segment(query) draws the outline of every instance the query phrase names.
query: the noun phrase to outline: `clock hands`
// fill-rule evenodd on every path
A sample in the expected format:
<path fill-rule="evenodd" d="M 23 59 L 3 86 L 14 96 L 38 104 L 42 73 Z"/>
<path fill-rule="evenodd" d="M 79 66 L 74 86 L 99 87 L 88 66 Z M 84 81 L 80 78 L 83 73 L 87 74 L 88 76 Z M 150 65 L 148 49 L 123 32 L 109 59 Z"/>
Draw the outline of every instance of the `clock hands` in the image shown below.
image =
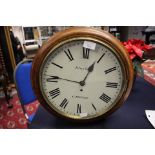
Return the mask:
<path fill-rule="evenodd" d="M 80 82 L 72 80 L 65 79 L 61 78 L 59 78 L 59 79 L 67 81 L 76 83 L 80 83 Z"/>
<path fill-rule="evenodd" d="M 62 80 L 72 82 L 80 84 L 80 82 L 72 80 L 61 78 L 57 76 L 46 75 L 46 76 L 50 76 L 52 80 L 59 80 L 57 79 Z"/>
<path fill-rule="evenodd" d="M 45 75 L 50 77 L 52 77 L 47 80 L 49 82 L 58 82 L 55 80 L 62 80 L 66 81 L 80 84 L 82 86 L 86 85 L 85 84 L 85 82 L 89 74 L 93 71 L 95 63 L 95 61 L 93 64 L 88 67 L 88 71 L 84 79 L 85 80 L 79 81 L 81 82 L 76 81 L 63 78 L 61 78 L 57 76 Z"/>
<path fill-rule="evenodd" d="M 88 72 L 85 77 L 84 80 L 80 81 L 80 85 L 83 86 L 85 85 L 85 82 L 89 74 L 93 71 L 95 63 L 95 61 L 93 64 L 88 67 Z"/>

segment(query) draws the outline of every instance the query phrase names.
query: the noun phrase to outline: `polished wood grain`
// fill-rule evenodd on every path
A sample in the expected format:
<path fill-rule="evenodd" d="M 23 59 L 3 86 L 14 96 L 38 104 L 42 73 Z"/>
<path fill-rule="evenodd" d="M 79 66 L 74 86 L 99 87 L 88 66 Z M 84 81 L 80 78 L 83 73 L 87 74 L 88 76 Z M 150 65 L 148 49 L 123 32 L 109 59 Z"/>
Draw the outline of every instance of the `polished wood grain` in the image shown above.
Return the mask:
<path fill-rule="evenodd" d="M 122 66 L 124 67 L 126 79 L 125 84 L 126 84 L 125 88 L 121 97 L 117 103 L 113 108 L 103 115 L 96 118 L 90 120 L 94 120 L 102 118 L 112 113 L 113 112 L 122 105 L 122 103 L 126 100 L 129 95 L 133 85 L 133 68 L 132 63 L 129 57 L 128 53 L 120 41 L 118 40 L 113 36 L 107 32 L 93 28 L 85 27 L 74 27 L 58 33 L 51 37 L 47 42 L 47 43 L 40 48 L 33 62 L 31 75 L 32 85 L 36 95 L 40 103 L 50 112 L 57 115 L 58 116 L 63 118 L 65 117 L 61 115 L 49 107 L 44 98 L 41 91 L 39 84 L 39 74 L 40 68 L 45 58 L 50 51 L 52 49 L 59 44 L 64 41 L 75 38 L 80 37 L 97 39 L 98 40 L 105 43 L 111 47 L 116 51 L 122 62 Z M 89 120 L 84 120 L 86 119 L 78 120 L 80 119 L 74 121 L 91 121 Z M 69 119 L 71 118 L 66 118 Z"/>

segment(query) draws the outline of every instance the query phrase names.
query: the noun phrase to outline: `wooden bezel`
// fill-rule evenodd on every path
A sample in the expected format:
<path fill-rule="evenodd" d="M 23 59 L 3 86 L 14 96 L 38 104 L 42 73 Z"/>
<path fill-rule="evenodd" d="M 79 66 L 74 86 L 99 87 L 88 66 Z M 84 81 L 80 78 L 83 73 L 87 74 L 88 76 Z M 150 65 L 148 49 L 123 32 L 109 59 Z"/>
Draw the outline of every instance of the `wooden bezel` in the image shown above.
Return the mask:
<path fill-rule="evenodd" d="M 39 50 L 33 62 L 32 67 L 31 76 L 32 86 L 39 102 L 51 113 L 63 118 L 70 119 L 68 120 L 83 121 L 87 121 L 99 119 L 104 117 L 110 114 L 120 107 L 122 103 L 126 100 L 129 95 L 133 85 L 133 68 L 132 63 L 129 57 L 128 53 L 120 41 L 118 40 L 110 34 L 106 32 L 105 31 L 87 27 L 74 27 L 58 33 L 51 37 L 47 42 L 47 43 L 42 46 Z M 94 118 L 88 119 L 75 119 L 64 116 L 60 114 L 50 107 L 46 102 L 41 91 L 40 84 L 39 86 L 40 69 L 42 64 L 44 60 L 51 50 L 52 49 L 56 47 L 58 45 L 67 40 L 71 40 L 75 38 L 81 38 L 79 37 L 88 38 L 92 38 L 100 41 L 101 42 L 105 43 L 114 49 L 117 53 L 120 58 L 122 63 L 124 63 L 122 65 L 124 68 L 126 80 L 126 85 L 124 88 L 122 95 L 116 104 L 107 112 L 100 116 Z"/>

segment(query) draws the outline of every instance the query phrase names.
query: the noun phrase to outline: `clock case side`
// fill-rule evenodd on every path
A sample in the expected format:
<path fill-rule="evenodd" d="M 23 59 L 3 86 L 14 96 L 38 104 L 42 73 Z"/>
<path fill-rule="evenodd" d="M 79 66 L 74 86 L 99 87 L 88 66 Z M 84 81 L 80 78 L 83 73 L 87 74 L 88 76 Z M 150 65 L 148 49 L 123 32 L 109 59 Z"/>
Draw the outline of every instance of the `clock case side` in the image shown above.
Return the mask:
<path fill-rule="evenodd" d="M 75 38 L 85 37 L 86 38 L 91 38 L 96 39 L 102 42 L 104 42 L 110 46 L 112 46 L 113 49 L 117 51 L 118 55 L 120 56 L 123 61 L 126 77 L 126 85 L 123 93 L 117 104 L 114 107 L 104 114 L 96 118 L 92 118 L 91 120 L 94 120 L 102 118 L 107 116 L 112 113 L 119 108 L 129 95 L 133 85 L 134 74 L 133 69 L 132 63 L 129 57 L 129 55 L 122 43 L 112 35 L 105 31 L 87 27 L 75 27 L 63 31 L 56 34 L 49 39 L 46 44 L 43 45 L 39 50 L 33 61 L 31 75 L 31 80 L 33 89 L 39 101 L 43 106 L 46 109 L 51 113 L 56 115 L 57 116 L 71 120 L 80 121 L 80 122 L 84 121 L 91 121 L 87 119 L 80 119 L 82 120 L 76 119 L 72 119 L 61 115 L 54 110 L 53 110 L 47 105 L 45 100 L 42 94 L 41 89 L 39 83 L 40 73 L 40 69 L 43 62 L 45 58 L 53 48 L 54 48 L 62 42 Z"/>

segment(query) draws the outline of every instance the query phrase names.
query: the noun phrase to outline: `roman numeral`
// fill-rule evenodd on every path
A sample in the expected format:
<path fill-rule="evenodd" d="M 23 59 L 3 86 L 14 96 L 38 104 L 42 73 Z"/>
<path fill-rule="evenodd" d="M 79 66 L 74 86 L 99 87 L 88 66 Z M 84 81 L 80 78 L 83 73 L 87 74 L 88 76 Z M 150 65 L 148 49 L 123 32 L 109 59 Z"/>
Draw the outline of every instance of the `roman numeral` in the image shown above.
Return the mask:
<path fill-rule="evenodd" d="M 95 108 L 94 104 L 92 104 L 93 109 L 96 111 L 96 106 Z"/>
<path fill-rule="evenodd" d="M 111 72 L 116 70 L 116 67 L 112 67 L 114 68 L 111 68 L 107 70 L 105 70 L 105 74 L 107 74 Z"/>
<path fill-rule="evenodd" d="M 70 61 L 74 60 L 74 59 L 69 49 L 66 51 L 64 51 L 67 56 L 68 57 Z"/>
<path fill-rule="evenodd" d="M 81 113 L 81 105 L 79 104 L 77 104 L 77 113 Z"/>
<path fill-rule="evenodd" d="M 62 69 L 63 67 L 53 62 L 50 64 L 52 64 Z"/>
<path fill-rule="evenodd" d="M 52 98 L 52 99 L 58 96 L 59 94 L 60 96 L 60 92 L 59 88 L 57 88 L 53 90 L 49 92 L 49 93 Z"/>
<path fill-rule="evenodd" d="M 107 82 L 106 85 L 106 87 L 117 88 L 118 84 L 118 83 Z"/>
<path fill-rule="evenodd" d="M 50 76 L 50 78 L 47 78 L 46 81 L 49 82 L 58 82 L 57 78 L 58 79 L 60 78 L 57 76 Z"/>
<path fill-rule="evenodd" d="M 107 103 L 112 99 L 110 97 L 103 93 L 99 98 L 105 102 Z"/>
<path fill-rule="evenodd" d="M 64 108 L 65 109 L 68 103 L 68 100 L 65 98 L 60 105 L 60 107 Z"/>
<path fill-rule="evenodd" d="M 105 54 L 104 52 L 103 55 L 99 58 L 100 59 L 96 62 L 99 63 L 101 59 L 102 59 Z"/>
<path fill-rule="evenodd" d="M 85 59 L 89 59 L 89 55 L 90 49 L 86 48 L 83 47 L 83 58 Z"/>

